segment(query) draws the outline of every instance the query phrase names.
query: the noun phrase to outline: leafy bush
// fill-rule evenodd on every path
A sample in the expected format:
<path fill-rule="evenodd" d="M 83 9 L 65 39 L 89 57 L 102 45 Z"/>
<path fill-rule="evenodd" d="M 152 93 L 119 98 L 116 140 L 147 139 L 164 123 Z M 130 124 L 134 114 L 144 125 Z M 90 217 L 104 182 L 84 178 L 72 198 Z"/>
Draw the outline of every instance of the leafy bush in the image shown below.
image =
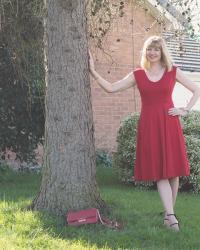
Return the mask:
<path fill-rule="evenodd" d="M 190 176 L 186 177 L 181 177 L 180 186 L 181 190 L 182 190 L 186 191 L 191 190 L 196 193 L 200 193 L 200 112 L 196 111 L 194 111 L 190 113 L 190 115 L 181 118 L 181 119 L 183 126 L 183 130 L 185 137 L 187 152 L 190 164 L 190 172 L 191 172 Z"/>
<path fill-rule="evenodd" d="M 102 165 L 107 167 L 111 167 L 112 165 L 112 157 L 107 151 L 103 150 L 100 150 L 100 149 L 96 151 L 96 164 L 98 165 Z"/>
<path fill-rule="evenodd" d="M 26 162 L 35 160 L 34 149 L 38 147 L 38 143 L 43 143 L 44 131 L 44 99 L 45 83 L 44 79 L 43 36 L 42 10 L 43 6 L 42 1 L 30 0 L 21 0 L 19 1 L 11 0 L 9 1 L 3 1 L 0 8 L 0 12 L 3 22 L 1 22 L 0 37 L 0 109 L 1 119 L 0 142 L 0 151 L 5 153 L 7 148 L 12 150 L 17 154 L 17 158 Z"/>
<path fill-rule="evenodd" d="M 113 166 L 117 172 L 119 177 L 121 181 L 126 182 L 132 182 L 133 170 L 133 165 L 135 160 L 136 144 L 137 125 L 139 117 L 139 113 L 135 113 L 133 116 L 129 116 L 125 118 L 122 122 L 118 132 L 117 141 L 118 145 L 117 150 L 118 151 L 113 154 Z"/>
<path fill-rule="evenodd" d="M 118 145 L 117 150 L 113 155 L 113 166 L 118 174 L 119 178 L 122 182 L 129 183 L 131 182 L 135 185 L 137 185 L 132 178 L 133 174 L 134 165 L 136 149 L 136 142 L 137 126 L 139 117 L 139 113 L 135 113 L 133 116 L 129 116 L 125 118 L 122 122 L 118 132 L 117 141 Z M 187 177 L 180 177 L 180 189 L 183 191 L 192 191 L 196 193 L 200 193 L 200 132 L 200 112 L 196 111 L 192 111 L 189 115 L 181 118 L 181 122 L 183 126 L 183 130 L 185 138 L 187 148 L 187 152 L 190 164 L 190 168 L 191 174 Z M 155 186 L 156 185 L 150 184 L 149 187 Z"/>

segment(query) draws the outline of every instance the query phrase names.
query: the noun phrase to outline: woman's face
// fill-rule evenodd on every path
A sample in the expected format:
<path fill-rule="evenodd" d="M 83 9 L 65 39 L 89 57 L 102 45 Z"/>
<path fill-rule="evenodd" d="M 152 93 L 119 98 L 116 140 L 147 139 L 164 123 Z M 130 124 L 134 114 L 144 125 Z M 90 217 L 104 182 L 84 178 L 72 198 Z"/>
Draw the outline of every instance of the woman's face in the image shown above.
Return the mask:
<path fill-rule="evenodd" d="M 157 62 L 161 60 L 161 48 L 157 46 L 149 46 L 148 48 L 147 46 L 146 52 L 146 56 L 148 61 L 151 63 Z"/>

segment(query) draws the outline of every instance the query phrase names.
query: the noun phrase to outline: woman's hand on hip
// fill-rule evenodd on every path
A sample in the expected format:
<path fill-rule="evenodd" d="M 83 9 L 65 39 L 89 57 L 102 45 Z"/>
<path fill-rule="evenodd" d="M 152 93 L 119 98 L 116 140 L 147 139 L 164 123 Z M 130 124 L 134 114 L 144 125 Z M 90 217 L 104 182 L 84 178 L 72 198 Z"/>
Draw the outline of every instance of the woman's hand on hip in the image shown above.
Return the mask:
<path fill-rule="evenodd" d="M 179 115 L 184 116 L 188 114 L 188 111 L 183 108 L 179 108 L 173 107 L 174 108 L 170 108 L 168 111 L 168 115 L 175 116 Z"/>

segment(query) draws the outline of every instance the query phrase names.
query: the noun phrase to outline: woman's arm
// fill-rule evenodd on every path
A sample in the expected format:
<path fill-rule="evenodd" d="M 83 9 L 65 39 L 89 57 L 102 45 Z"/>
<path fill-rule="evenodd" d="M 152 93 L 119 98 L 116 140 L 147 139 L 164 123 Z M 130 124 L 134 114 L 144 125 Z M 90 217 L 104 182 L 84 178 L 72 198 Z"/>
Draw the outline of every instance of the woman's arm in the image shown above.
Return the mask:
<path fill-rule="evenodd" d="M 106 92 L 111 93 L 121 91 L 131 87 L 135 85 L 136 84 L 133 73 L 132 72 L 130 73 L 122 79 L 118 81 L 113 83 L 113 84 L 109 82 L 100 76 L 95 70 L 93 58 L 92 57 L 90 52 L 90 60 L 89 62 L 90 72 L 97 82 Z"/>
<path fill-rule="evenodd" d="M 194 105 L 200 96 L 200 88 L 193 83 L 181 70 L 177 68 L 177 72 L 176 77 L 177 81 L 180 83 L 189 90 L 193 93 L 193 95 L 190 100 L 186 107 L 187 110 L 190 110 Z"/>
<path fill-rule="evenodd" d="M 174 108 L 170 109 L 172 111 L 168 113 L 172 115 L 182 115 L 183 115 L 187 113 L 194 105 L 200 96 L 200 88 L 193 83 L 178 67 L 177 69 L 176 76 L 176 80 L 185 87 L 193 93 L 193 94 L 189 102 L 185 108 L 182 108 L 178 109 Z M 174 109 L 174 113 L 173 111 Z M 177 113 L 178 111 L 178 114 Z"/>

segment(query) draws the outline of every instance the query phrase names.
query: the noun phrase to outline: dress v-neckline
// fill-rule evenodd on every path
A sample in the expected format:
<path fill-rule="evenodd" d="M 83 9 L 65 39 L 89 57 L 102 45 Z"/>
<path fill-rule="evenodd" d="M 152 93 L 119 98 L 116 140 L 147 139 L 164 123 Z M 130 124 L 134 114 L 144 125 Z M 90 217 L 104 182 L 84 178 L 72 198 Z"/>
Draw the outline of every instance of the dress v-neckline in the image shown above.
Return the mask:
<path fill-rule="evenodd" d="M 144 70 L 145 77 L 146 77 L 148 81 L 154 84 L 159 83 L 164 77 L 167 71 L 165 68 L 164 72 L 161 77 L 158 81 L 154 81 L 150 80 L 148 76 L 147 75 L 146 71 Z"/>

